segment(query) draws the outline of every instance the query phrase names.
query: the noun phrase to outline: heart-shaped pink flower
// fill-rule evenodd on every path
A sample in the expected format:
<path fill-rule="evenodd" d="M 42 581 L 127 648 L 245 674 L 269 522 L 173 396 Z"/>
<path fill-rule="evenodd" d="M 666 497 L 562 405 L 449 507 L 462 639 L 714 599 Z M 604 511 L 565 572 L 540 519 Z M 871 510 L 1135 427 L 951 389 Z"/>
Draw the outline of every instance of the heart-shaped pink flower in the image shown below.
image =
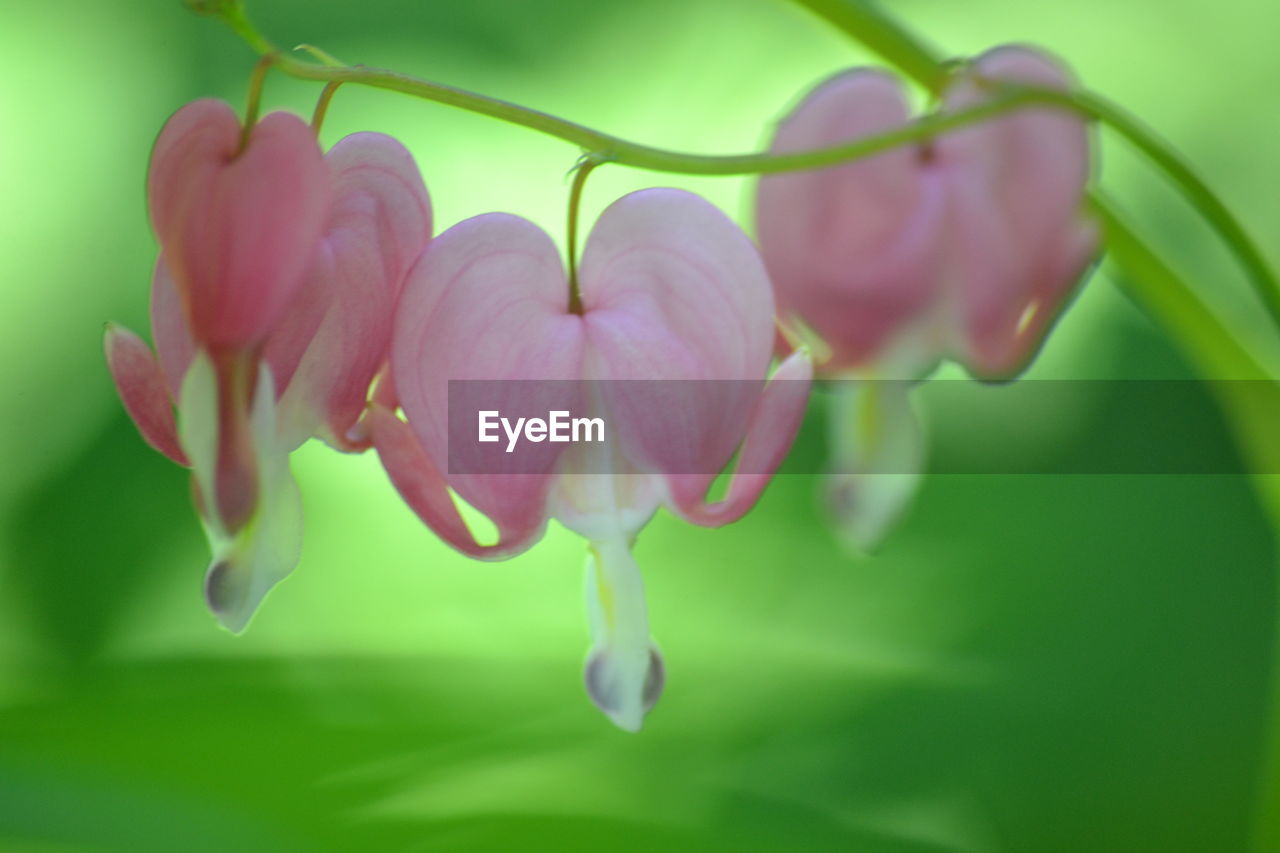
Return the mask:
<path fill-rule="evenodd" d="M 642 581 L 629 549 L 633 539 L 660 505 L 697 524 L 713 526 L 739 519 L 755 503 L 788 448 L 803 414 L 811 371 L 807 353 L 795 353 L 766 384 L 773 343 L 773 299 L 762 263 L 747 236 L 712 205 L 689 193 L 658 188 L 627 195 L 604 211 L 584 247 L 579 272 L 582 313 L 571 311 L 567 276 L 553 241 L 535 225 L 512 215 L 490 214 L 465 221 L 436 237 L 412 272 L 397 314 L 391 360 L 396 392 L 409 422 L 400 421 L 386 404 L 372 407 L 371 432 L 388 473 L 411 508 L 448 543 L 470 555 L 502 559 L 535 543 L 552 516 L 590 541 L 587 593 L 594 641 L 585 676 L 591 698 L 617 725 L 634 731 L 662 688 L 662 664 L 649 636 Z M 607 444 L 537 444 L 501 469 L 469 467 L 480 447 L 465 445 L 450 421 L 450 381 L 497 381 L 502 401 L 514 408 L 558 407 L 600 417 Z M 446 484 L 494 522 L 498 542 L 485 546 L 474 540 L 450 499 Z M 707 503 L 707 488 L 737 450 L 737 467 L 723 501 Z"/>
<path fill-rule="evenodd" d="M 1058 108 L 1037 106 L 971 125 L 922 144 L 901 146 L 872 157 L 828 169 L 766 176 L 760 181 L 756 207 L 759 241 L 784 315 L 793 315 L 818 334 L 833 353 L 820 369 L 830 376 L 852 369 L 892 367 L 899 375 L 926 371 L 942 357 L 955 358 L 980 377 L 1009 377 L 1025 366 L 1097 252 L 1097 229 L 1082 211 L 1091 155 L 1087 128 L 1080 117 Z M 857 69 L 833 77 L 809 94 L 781 123 L 773 144 L 774 151 L 813 149 L 891 131 L 911 121 L 898 81 L 882 72 Z M 1004 47 L 988 52 L 958 74 L 944 95 L 941 110 L 953 111 L 989 100 L 1000 83 L 1065 90 L 1073 86 L 1069 75 L 1056 61 L 1026 47 Z"/>
<path fill-rule="evenodd" d="M 146 189 L 152 224 L 175 280 L 193 337 L 214 349 L 251 347 L 261 342 L 298 291 L 329 209 L 330 185 L 322 154 L 308 125 L 290 113 L 272 113 L 253 127 L 241 149 L 242 126 L 234 111 L 223 102 L 205 98 L 182 107 L 165 125 L 153 150 Z"/>
<path fill-rule="evenodd" d="M 147 441 L 178 463 L 192 466 L 197 506 L 214 554 L 205 585 L 209 604 L 224 626 L 242 630 L 264 595 L 296 565 L 301 545 L 301 504 L 288 465 L 288 454 L 313 433 L 345 451 L 369 446 L 360 419 L 372 379 L 386 362 L 394 308 L 409 267 L 431 236 L 430 204 L 412 156 L 397 142 L 380 134 L 357 134 L 341 140 L 313 170 L 306 164 L 318 152 L 312 131 L 292 115 L 267 115 L 229 167 L 219 160 L 241 133 L 228 106 L 201 100 L 176 113 L 160 136 L 149 181 L 149 195 L 162 253 L 153 278 L 152 319 L 158 362 L 138 336 L 112 325 L 106 333 L 107 359 L 123 401 Z"/>
<path fill-rule="evenodd" d="M 830 508 L 843 537 L 858 551 L 875 546 L 911 499 L 924 468 L 924 438 L 908 397 L 908 382 L 926 374 L 943 358 L 954 358 L 979 378 L 1010 378 L 1026 367 L 1097 253 L 1098 231 L 1082 210 L 1090 168 L 1090 139 L 1083 119 L 1061 109 L 1037 106 L 959 129 L 925 143 L 902 146 L 833 168 L 767 176 L 759 182 L 756 211 L 759 240 L 784 319 L 818 335 L 829 354 L 817 367 L 824 376 L 847 379 L 833 393 L 831 429 L 833 473 L 829 486 Z M 855 69 L 830 79 L 808 94 L 780 124 L 772 146 L 775 151 L 808 150 L 893 131 L 911 122 L 898 80 L 877 70 Z M 1001 47 L 959 70 L 939 106 L 946 113 L 990 100 L 1002 84 L 1068 89 L 1074 84 L 1063 66 L 1029 47 Z"/>

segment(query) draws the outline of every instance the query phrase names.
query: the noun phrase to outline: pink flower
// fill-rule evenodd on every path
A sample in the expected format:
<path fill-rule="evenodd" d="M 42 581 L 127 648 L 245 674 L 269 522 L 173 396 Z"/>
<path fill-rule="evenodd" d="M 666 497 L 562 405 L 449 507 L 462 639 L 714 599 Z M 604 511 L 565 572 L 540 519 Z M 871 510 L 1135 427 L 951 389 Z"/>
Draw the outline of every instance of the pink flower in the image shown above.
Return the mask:
<path fill-rule="evenodd" d="M 580 269 L 582 313 L 572 313 L 565 272 L 553 241 L 535 225 L 514 216 L 494 213 L 464 221 L 436 238 L 413 269 L 398 311 L 391 355 L 392 374 L 408 423 L 396 418 L 390 405 L 374 405 L 369 416 L 374 441 L 392 481 L 415 512 L 448 543 L 467 554 L 496 560 L 520 552 L 539 540 L 551 516 L 590 541 L 587 578 L 593 645 L 586 668 L 586 686 L 595 704 L 622 728 L 635 731 L 662 688 L 663 666 L 649 635 L 642 580 L 630 552 L 631 542 L 661 504 L 696 525 L 716 526 L 738 519 L 753 506 L 790 444 L 803 413 L 811 370 L 807 353 L 792 355 L 766 384 L 773 341 L 773 297 L 760 259 L 747 237 L 715 208 L 694 195 L 674 190 L 648 190 L 624 197 L 604 211 L 587 241 Z M 537 444 L 500 470 L 469 467 L 473 450 L 450 425 L 450 380 L 510 380 L 498 387 L 512 408 L 556 407 L 601 417 L 607 436 L 605 444 Z M 452 470 L 447 485 L 496 524 L 498 541 L 490 546 L 477 543 L 457 513 L 440 472 Z M 738 464 L 723 501 L 708 503 L 704 497 L 713 478 L 740 446 Z"/>
<path fill-rule="evenodd" d="M 793 314 L 820 335 L 833 352 L 823 369 L 829 373 L 896 360 L 907 370 L 925 370 L 942 357 L 953 357 L 981 377 L 1008 377 L 1023 368 L 1097 251 L 1097 230 L 1081 213 L 1089 169 L 1089 139 L 1080 117 L 1048 107 L 1022 110 L 952 132 L 927 143 L 899 147 L 873 157 L 825 170 L 768 176 L 760 181 L 757 208 L 760 245 L 784 314 Z M 854 69 L 819 85 L 781 124 L 773 145 L 775 151 L 809 149 L 889 131 L 909 123 L 908 109 L 896 79 L 875 71 Z M 1002 47 L 985 54 L 957 76 L 942 100 L 944 112 L 972 106 L 991 97 L 986 80 L 1067 89 L 1072 83 L 1064 70 L 1048 58 L 1027 48 Z"/>
<path fill-rule="evenodd" d="M 228 106 L 206 99 L 186 106 L 172 118 L 158 138 L 148 184 L 152 218 L 162 250 L 153 281 L 151 318 L 159 362 L 137 335 L 115 326 L 107 328 L 105 352 L 122 400 L 149 444 L 193 471 L 193 492 L 213 553 L 205 590 L 211 608 L 229 630 L 242 629 L 267 591 L 295 567 L 301 547 L 301 505 L 287 455 L 313 433 L 345 451 L 369 446 L 360 421 L 371 381 L 386 360 L 394 307 L 410 264 L 430 238 L 430 204 L 411 155 L 394 140 L 375 133 L 345 137 L 323 157 L 309 128 L 294 116 L 278 112 L 262 119 L 239 154 L 240 124 Z"/>
<path fill-rule="evenodd" d="M 1009 378 L 1025 368 L 1098 251 L 1097 229 L 1083 214 L 1083 198 L 1090 171 L 1090 145 L 1086 126 L 1077 115 L 1047 107 L 1022 110 L 951 132 L 929 142 L 895 148 L 870 158 L 827 169 L 765 177 L 760 181 L 756 207 L 759 241 L 784 318 L 794 319 L 821 338 L 831 355 L 818 366 L 825 376 L 870 379 L 919 379 L 944 358 L 953 358 L 981 378 Z M 846 537 L 859 547 L 875 545 L 914 491 L 924 459 L 922 432 L 913 419 L 905 382 L 876 383 L 855 389 L 850 382 L 834 402 L 833 443 L 840 470 L 832 483 L 834 512 Z M 877 71 L 857 69 L 840 74 L 817 87 L 782 121 L 773 144 L 775 152 L 811 149 L 890 131 L 912 120 L 897 80 Z M 1068 90 L 1073 83 L 1065 68 L 1029 47 L 1002 47 L 989 52 L 959 72 L 943 97 L 940 110 L 955 111 L 987 100 L 998 82 Z"/>
<path fill-rule="evenodd" d="M 329 176 L 312 132 L 304 122 L 289 113 L 272 113 L 254 127 L 241 151 L 242 127 L 234 111 L 224 102 L 206 99 L 188 104 L 172 116 L 157 139 L 149 170 L 147 192 L 152 224 L 177 284 L 183 310 L 193 337 L 211 349 L 249 348 L 264 341 L 302 285 L 302 278 L 324 224 L 330 198 Z"/>

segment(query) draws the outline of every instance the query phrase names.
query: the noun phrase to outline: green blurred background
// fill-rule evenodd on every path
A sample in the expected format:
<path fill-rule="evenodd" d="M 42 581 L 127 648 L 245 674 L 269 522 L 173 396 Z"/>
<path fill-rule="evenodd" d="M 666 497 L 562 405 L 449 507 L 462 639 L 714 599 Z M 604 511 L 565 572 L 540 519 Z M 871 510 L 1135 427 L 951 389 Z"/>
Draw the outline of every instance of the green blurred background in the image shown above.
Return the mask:
<path fill-rule="evenodd" d="M 8 850 L 846 849 L 860 851 L 1236 851 L 1244 848 L 1261 740 L 1276 552 L 1244 476 L 941 476 L 928 479 L 915 509 L 874 560 L 847 557 L 822 527 L 813 476 L 780 476 L 748 520 L 720 531 L 691 528 L 660 514 L 638 541 L 655 633 L 668 659 L 668 691 L 639 736 L 616 731 L 588 703 L 579 680 L 585 645 L 581 542 L 556 527 L 534 551 L 504 564 L 471 563 L 440 545 L 397 499 L 372 455 L 348 458 L 311 444 L 294 457 L 308 512 L 304 559 L 240 638 L 216 628 L 199 595 L 206 554 L 181 471 L 144 446 L 116 400 L 99 348 L 106 319 L 145 332 L 152 243 L 142 195 L 149 146 L 166 117 L 186 100 L 213 94 L 241 105 L 253 55 L 218 24 L 189 15 L 176 0 L 2 0 L 0 13 L 0 302 L 8 329 L 0 343 L 0 848 Z M 277 43 L 313 42 L 347 61 L 387 66 L 514 100 L 647 143 L 706 152 L 750 151 L 803 87 L 864 57 L 832 30 L 784 0 L 259 1 L 250 12 Z M 1280 60 L 1273 43 L 1280 16 L 1271 0 L 1078 2 L 904 0 L 886 8 L 956 55 L 1012 40 L 1042 43 L 1068 60 L 1088 84 L 1135 110 L 1184 150 L 1262 239 L 1280 233 Z M 561 240 L 571 145 L 404 96 L 348 87 L 336 96 L 323 137 L 371 128 L 397 135 L 417 154 L 441 228 L 489 209 L 525 214 Z M 1189 370 L 1156 328 L 1118 292 L 1104 265 L 1047 345 L 1032 375 L 1059 378 L 1184 378 Z M 1257 307 L 1218 246 L 1141 162 L 1107 140 L 1103 181 L 1222 311 L 1262 337 Z M 1101 391 L 1094 405 L 1019 424 L 1022 439 L 1001 453 L 1089 460 L 1120 430 Z M 607 167 L 587 187 L 589 216 L 624 191 L 658 183 L 701 191 L 747 225 L 747 181 L 664 177 Z M 988 429 L 1017 412 L 930 401 L 936 459 L 981 459 Z M 1221 453 L 1228 440 L 1207 401 L 1148 438 L 1173 453 Z M 308 113 L 320 87 L 272 76 L 266 104 Z M 820 398 L 797 453 L 821 454 Z"/>

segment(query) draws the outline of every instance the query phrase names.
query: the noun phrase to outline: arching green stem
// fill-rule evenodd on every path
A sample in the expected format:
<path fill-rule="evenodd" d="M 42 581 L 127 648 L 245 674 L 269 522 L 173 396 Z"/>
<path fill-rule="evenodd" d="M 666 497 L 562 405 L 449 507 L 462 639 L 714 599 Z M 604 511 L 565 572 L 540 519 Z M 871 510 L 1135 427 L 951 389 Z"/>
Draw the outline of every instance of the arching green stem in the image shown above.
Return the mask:
<path fill-rule="evenodd" d="M 277 69 L 293 77 L 329 83 L 351 83 L 403 93 L 510 122 L 572 143 L 595 156 L 597 162 L 607 162 L 657 172 L 723 176 L 773 173 L 819 168 L 861 158 L 916 141 L 924 140 L 963 126 L 976 123 L 1019 108 L 1037 105 L 1080 111 L 1070 95 L 1060 92 L 1025 88 L 1006 92 L 981 105 L 947 114 L 930 115 L 900 129 L 853 142 L 801 152 L 781 154 L 757 153 L 730 155 L 704 155 L 673 151 L 631 142 L 552 115 L 484 95 L 387 70 L 362 66 L 336 66 L 306 62 L 279 52 L 259 37 L 246 40 L 266 51 Z"/>

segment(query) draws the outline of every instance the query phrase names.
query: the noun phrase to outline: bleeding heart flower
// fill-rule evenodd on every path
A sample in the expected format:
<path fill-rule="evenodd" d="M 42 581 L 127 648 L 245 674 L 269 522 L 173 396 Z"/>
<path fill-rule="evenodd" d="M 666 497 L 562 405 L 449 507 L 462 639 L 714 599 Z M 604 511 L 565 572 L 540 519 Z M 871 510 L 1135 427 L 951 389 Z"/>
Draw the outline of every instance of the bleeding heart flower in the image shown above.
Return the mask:
<path fill-rule="evenodd" d="M 953 358 L 981 378 L 1009 378 L 1025 368 L 1097 252 L 1097 229 L 1083 214 L 1083 196 L 1090 172 L 1090 141 L 1085 123 L 1075 114 L 1047 107 L 1024 109 L 912 145 L 833 168 L 765 177 L 760 181 L 756 209 L 761 248 L 783 314 L 820 336 L 831 356 L 818 367 L 825 376 L 873 380 L 920 378 L 944 358 Z M 923 434 L 913 417 L 905 383 L 895 382 L 869 390 L 847 386 L 834 405 L 833 440 L 841 469 L 832 484 L 833 508 L 844 532 L 860 547 L 875 544 L 909 499 L 923 463 Z M 811 149 L 891 131 L 911 121 L 898 81 L 880 72 L 858 69 L 835 76 L 810 93 L 781 123 L 773 144 L 775 152 Z M 999 82 L 1066 90 L 1074 84 L 1065 69 L 1041 53 L 1022 47 L 999 47 L 958 72 L 942 99 L 941 111 L 955 111 L 988 100 Z"/>
<path fill-rule="evenodd" d="M 272 113 L 252 128 L 241 150 L 242 125 L 229 104 L 205 98 L 185 106 L 171 117 L 155 143 L 148 176 L 147 192 L 152 225 L 176 281 L 189 328 L 201 344 L 212 349 L 244 349 L 261 343 L 298 291 L 326 217 L 330 198 L 328 173 L 310 127 L 289 113 Z"/>
<path fill-rule="evenodd" d="M 344 451 L 368 447 L 360 421 L 372 379 L 386 361 L 394 307 L 409 267 L 431 235 L 430 203 L 415 164 L 401 144 L 377 133 L 348 136 L 322 156 L 310 128 L 294 116 L 278 112 L 263 119 L 239 152 L 240 123 L 228 106 L 204 99 L 182 108 L 157 139 L 149 181 L 152 217 L 161 246 L 152 288 L 152 322 L 159 363 L 141 339 L 125 329 L 109 326 L 105 343 L 109 365 L 122 399 L 146 441 L 176 462 L 192 467 L 195 500 L 214 555 L 206 580 L 206 600 L 221 622 L 232 631 L 242 630 L 264 595 L 297 564 L 301 546 L 301 505 L 287 455 L 313 433 Z"/>
<path fill-rule="evenodd" d="M 741 518 L 758 498 L 794 437 L 806 403 L 811 367 L 806 352 L 793 354 L 766 384 L 773 343 L 773 299 L 762 263 L 747 237 L 714 207 L 696 196 L 676 190 L 647 190 L 624 197 L 604 211 L 586 243 L 580 268 L 581 314 L 571 311 L 568 282 L 555 245 L 541 229 L 518 217 L 495 213 L 466 220 L 437 237 L 414 267 L 398 310 L 391 354 L 392 375 L 408 424 L 385 401 L 369 411 L 371 434 L 390 477 L 413 510 L 450 545 L 472 556 L 501 560 L 536 543 L 551 516 L 589 540 L 587 590 L 593 646 L 585 669 L 586 687 L 595 704 L 623 729 L 636 730 L 661 691 L 665 672 L 649 633 L 641 576 L 631 554 L 632 541 L 660 504 L 697 525 L 716 526 Z M 600 416 L 609 439 L 603 444 L 538 444 L 503 471 L 466 469 L 467 450 L 450 431 L 450 380 L 509 380 L 501 386 L 513 407 L 548 405 Z M 496 524 L 498 542 L 482 546 L 471 535 L 448 494 L 447 485 Z M 707 488 L 737 449 L 740 455 L 724 500 L 707 503 Z"/>

